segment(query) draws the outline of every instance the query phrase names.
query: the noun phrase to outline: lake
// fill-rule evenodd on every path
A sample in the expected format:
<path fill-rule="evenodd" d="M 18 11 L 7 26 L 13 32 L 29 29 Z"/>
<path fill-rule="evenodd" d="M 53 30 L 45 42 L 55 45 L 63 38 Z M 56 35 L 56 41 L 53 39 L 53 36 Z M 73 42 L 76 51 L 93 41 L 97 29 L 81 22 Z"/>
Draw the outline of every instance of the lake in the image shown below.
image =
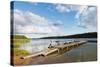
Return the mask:
<path fill-rule="evenodd" d="M 44 49 L 48 48 L 48 47 L 52 40 L 52 45 L 56 45 L 57 43 L 54 41 L 59 41 L 60 44 L 63 44 L 65 42 L 70 42 L 76 40 L 74 41 L 87 40 L 90 41 L 86 43 L 77 47 L 72 49 L 73 50 L 67 51 L 62 51 L 60 54 L 56 53 L 53 54 L 46 57 L 41 57 L 33 58 L 33 62 L 32 60 L 29 64 L 44 64 L 59 63 L 63 63 L 76 62 L 91 61 L 96 61 L 97 59 L 97 42 L 95 42 L 96 40 L 96 38 L 84 38 L 86 39 L 82 38 L 79 38 L 75 39 L 32 39 L 29 43 L 23 44 L 25 45 L 20 46 L 20 49 L 23 49 L 29 51 L 30 54 L 32 54 L 36 52 L 38 52 Z"/>

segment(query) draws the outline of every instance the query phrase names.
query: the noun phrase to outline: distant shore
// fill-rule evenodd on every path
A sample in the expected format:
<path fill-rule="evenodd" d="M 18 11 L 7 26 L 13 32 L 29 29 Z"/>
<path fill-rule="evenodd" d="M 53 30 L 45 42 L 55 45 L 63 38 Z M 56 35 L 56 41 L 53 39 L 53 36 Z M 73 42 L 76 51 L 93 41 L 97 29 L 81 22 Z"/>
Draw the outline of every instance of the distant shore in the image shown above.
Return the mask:
<path fill-rule="evenodd" d="M 97 32 L 88 32 L 88 33 L 76 34 L 72 35 L 60 36 L 54 36 L 44 37 L 39 38 L 41 39 L 56 39 L 69 38 L 97 38 Z"/>

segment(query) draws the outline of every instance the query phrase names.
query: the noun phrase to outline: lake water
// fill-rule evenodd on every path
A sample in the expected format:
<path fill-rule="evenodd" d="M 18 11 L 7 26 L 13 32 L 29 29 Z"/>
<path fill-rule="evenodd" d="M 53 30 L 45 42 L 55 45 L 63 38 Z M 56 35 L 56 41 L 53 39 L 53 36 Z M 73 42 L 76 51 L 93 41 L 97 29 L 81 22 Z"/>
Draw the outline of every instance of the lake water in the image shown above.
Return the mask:
<path fill-rule="evenodd" d="M 97 59 L 97 42 L 86 42 L 88 43 L 86 43 L 82 45 L 72 49 L 73 50 L 63 52 L 59 54 L 56 53 L 43 58 L 44 57 L 40 57 L 33 59 L 34 60 L 29 63 L 30 64 L 46 64 L 55 63 L 59 63 L 74 62 L 78 62 L 82 61 L 80 62 L 85 61 L 96 61 Z M 48 47 L 52 40 L 52 45 L 56 45 L 57 43 L 54 41 L 59 41 L 60 44 L 63 44 L 64 42 L 68 42 L 76 40 L 78 41 L 83 40 L 90 40 L 94 41 L 95 40 L 96 41 L 96 39 L 35 39 L 31 40 L 29 43 L 23 44 L 25 45 L 20 46 L 20 49 L 22 49 L 26 50 L 30 52 L 30 54 L 41 51 L 42 50 L 48 48 Z M 33 61 L 36 60 L 35 62 Z"/>

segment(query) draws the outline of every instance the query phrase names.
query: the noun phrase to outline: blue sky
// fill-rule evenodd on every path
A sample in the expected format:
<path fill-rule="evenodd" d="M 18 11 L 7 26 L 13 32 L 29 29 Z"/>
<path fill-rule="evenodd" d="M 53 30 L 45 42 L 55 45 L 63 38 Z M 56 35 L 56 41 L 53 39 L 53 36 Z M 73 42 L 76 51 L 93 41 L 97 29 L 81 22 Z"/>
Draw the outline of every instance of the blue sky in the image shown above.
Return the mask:
<path fill-rule="evenodd" d="M 10 10 L 12 10 L 14 14 L 14 34 L 20 34 L 28 36 L 26 37 L 35 38 L 51 36 L 58 36 L 69 35 L 82 33 L 91 32 L 96 32 L 97 30 L 97 10 L 95 6 L 78 5 L 59 4 L 50 3 L 34 2 L 15 1 L 14 4 L 14 8 Z"/>

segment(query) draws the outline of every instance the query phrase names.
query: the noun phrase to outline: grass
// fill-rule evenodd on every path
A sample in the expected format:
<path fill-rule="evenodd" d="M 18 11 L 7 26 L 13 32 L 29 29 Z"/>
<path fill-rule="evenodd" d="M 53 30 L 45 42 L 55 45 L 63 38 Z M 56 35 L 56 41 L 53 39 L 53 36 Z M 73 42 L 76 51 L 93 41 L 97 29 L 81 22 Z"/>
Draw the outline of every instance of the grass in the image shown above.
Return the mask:
<path fill-rule="evenodd" d="M 14 53 L 12 54 L 17 55 L 28 55 L 29 53 L 29 52 L 25 50 L 19 49 L 20 46 L 25 44 L 26 43 L 27 43 L 31 40 L 26 37 L 22 35 L 13 35 L 13 39 L 10 40 L 12 40 L 11 43 L 11 48 Z"/>
<path fill-rule="evenodd" d="M 24 55 L 22 56 L 27 55 L 30 53 L 28 51 L 17 48 L 13 48 L 12 50 L 14 51 L 14 55 Z"/>
<path fill-rule="evenodd" d="M 25 61 L 19 58 L 23 56 L 29 55 L 29 52 L 26 50 L 18 48 L 20 47 L 20 46 L 25 44 L 26 43 L 30 42 L 30 39 L 22 35 L 10 35 L 14 37 L 11 39 L 11 49 L 12 55 L 13 55 L 11 59 L 14 60 L 10 62 L 14 65 L 18 64 L 22 64 L 24 62 L 25 64 Z M 29 63 L 29 60 L 27 60 L 27 63 Z"/>
<path fill-rule="evenodd" d="M 26 36 L 22 35 L 10 35 L 15 39 L 28 39 Z"/>
<path fill-rule="evenodd" d="M 11 45 L 13 46 L 12 49 L 14 53 L 14 55 L 28 55 L 29 53 L 29 52 L 25 50 L 19 49 L 20 46 L 25 44 L 26 43 L 30 41 L 30 39 L 12 39 L 13 41 Z"/>
<path fill-rule="evenodd" d="M 15 48 L 21 47 L 20 46 L 25 44 L 26 43 L 30 41 L 30 39 L 11 39 L 13 40 L 11 45 Z"/>

